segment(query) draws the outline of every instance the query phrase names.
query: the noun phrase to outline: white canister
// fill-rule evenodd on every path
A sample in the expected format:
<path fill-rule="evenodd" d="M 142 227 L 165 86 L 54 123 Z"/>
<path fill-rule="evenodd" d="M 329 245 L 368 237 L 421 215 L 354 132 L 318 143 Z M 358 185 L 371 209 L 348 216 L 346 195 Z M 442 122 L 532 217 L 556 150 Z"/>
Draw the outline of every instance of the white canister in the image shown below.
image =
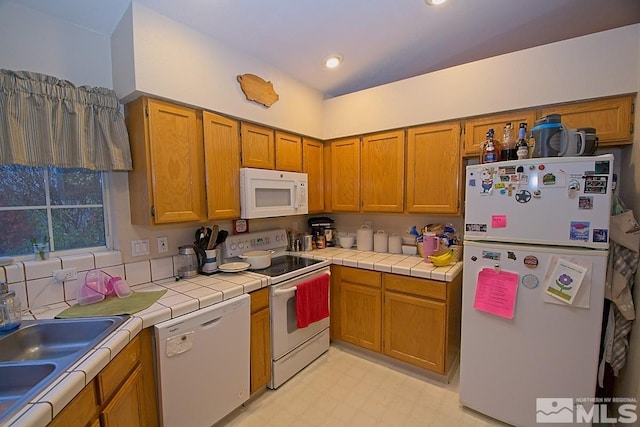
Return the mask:
<path fill-rule="evenodd" d="M 357 231 L 357 250 L 366 251 L 373 251 L 373 230 L 367 225 L 362 225 Z"/>
<path fill-rule="evenodd" d="M 388 237 L 387 233 L 383 230 L 378 230 L 373 237 L 374 242 L 373 243 L 375 252 L 386 253 L 388 249 Z"/>
<path fill-rule="evenodd" d="M 389 245 L 388 243 L 389 249 L 389 253 L 395 254 L 399 254 L 402 253 L 402 237 L 397 233 L 395 233 L 390 236 L 389 237 Z"/>

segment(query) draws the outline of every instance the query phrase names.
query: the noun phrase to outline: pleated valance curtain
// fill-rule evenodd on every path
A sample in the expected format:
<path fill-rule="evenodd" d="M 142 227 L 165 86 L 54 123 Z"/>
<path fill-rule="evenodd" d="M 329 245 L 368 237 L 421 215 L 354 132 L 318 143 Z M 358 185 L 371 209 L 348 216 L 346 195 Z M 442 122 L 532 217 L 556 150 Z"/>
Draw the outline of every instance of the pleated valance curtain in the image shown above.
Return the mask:
<path fill-rule="evenodd" d="M 105 88 L 84 86 L 77 87 L 70 82 L 46 75 L 27 71 L 12 71 L 1 69 L 0 74 L 0 165 L 15 164 L 30 166 L 44 166 L 51 165 L 63 168 L 81 168 L 106 171 L 132 169 L 129 140 L 119 102 L 113 90 Z"/>

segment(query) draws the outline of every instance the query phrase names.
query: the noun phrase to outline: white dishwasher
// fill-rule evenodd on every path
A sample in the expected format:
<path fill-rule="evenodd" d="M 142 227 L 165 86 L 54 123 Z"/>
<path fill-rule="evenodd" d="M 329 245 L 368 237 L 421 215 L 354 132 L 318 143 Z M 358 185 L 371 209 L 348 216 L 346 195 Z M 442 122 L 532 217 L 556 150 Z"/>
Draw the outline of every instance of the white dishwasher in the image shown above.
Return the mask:
<path fill-rule="evenodd" d="M 250 296 L 245 294 L 197 311 L 155 325 L 158 390 L 162 424 L 166 427 L 182 426 L 209 427 L 239 406 L 249 398 L 250 376 Z"/>

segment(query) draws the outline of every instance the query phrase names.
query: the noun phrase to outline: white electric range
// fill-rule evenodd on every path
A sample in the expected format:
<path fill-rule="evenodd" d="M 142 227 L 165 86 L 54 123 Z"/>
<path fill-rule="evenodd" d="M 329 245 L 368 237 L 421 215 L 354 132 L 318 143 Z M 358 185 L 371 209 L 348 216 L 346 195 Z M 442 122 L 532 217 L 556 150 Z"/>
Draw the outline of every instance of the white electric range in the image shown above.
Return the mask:
<path fill-rule="evenodd" d="M 238 256 L 245 252 L 256 250 L 273 250 L 271 267 L 251 271 L 270 277 L 271 283 L 269 292 L 270 300 L 271 343 L 272 363 L 272 376 L 269 388 L 277 388 L 329 349 L 329 317 L 318 321 L 304 328 L 297 328 L 295 299 L 296 285 L 323 275 L 330 275 L 329 261 L 300 257 L 287 254 L 288 241 L 285 229 L 277 229 L 229 236 L 223 244 L 223 262 L 243 261 Z"/>

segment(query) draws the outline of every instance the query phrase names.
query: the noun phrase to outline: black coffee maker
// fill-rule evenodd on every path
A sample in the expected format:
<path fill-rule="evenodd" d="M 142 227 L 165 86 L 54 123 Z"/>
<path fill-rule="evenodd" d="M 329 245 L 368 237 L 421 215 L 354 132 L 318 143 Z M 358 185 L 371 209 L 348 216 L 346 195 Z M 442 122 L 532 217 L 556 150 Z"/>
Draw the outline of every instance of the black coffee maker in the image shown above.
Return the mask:
<path fill-rule="evenodd" d="M 334 226 L 333 228 L 334 220 L 327 217 L 314 217 L 308 219 L 308 225 L 311 230 L 311 234 L 313 235 L 314 242 L 317 242 L 317 237 L 322 236 L 325 240 L 325 246 L 330 247 L 335 246 L 336 234 Z"/>

